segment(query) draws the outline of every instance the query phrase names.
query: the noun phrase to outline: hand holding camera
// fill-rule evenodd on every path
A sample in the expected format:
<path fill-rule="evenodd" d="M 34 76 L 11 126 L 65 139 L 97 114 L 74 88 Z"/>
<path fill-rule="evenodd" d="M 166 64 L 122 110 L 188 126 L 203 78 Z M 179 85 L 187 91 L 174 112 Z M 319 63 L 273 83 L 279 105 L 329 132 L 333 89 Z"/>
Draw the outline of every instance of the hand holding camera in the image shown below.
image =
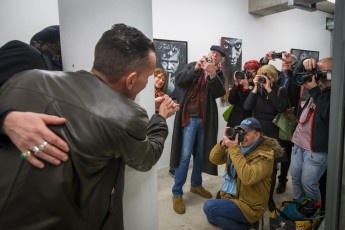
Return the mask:
<path fill-rule="evenodd" d="M 297 73 L 296 76 L 296 82 L 298 86 L 304 85 L 309 82 L 315 82 L 315 84 L 322 79 L 329 80 L 331 80 L 331 75 L 332 75 L 331 71 L 317 71 L 316 69 L 312 69 L 311 71 Z"/>
<path fill-rule="evenodd" d="M 217 67 L 215 66 L 214 59 L 211 57 L 205 56 L 201 59 L 203 60 L 201 68 L 208 72 L 211 79 L 214 79 L 212 78 L 216 77 L 216 73 Z"/>
<path fill-rule="evenodd" d="M 205 61 L 209 63 L 212 63 L 213 61 L 214 60 L 210 57 L 205 56 Z"/>
<path fill-rule="evenodd" d="M 271 90 L 271 82 L 269 77 L 267 73 L 263 73 L 262 75 L 257 75 L 254 79 L 254 83 L 258 85 L 262 88 L 266 89 L 266 90 L 268 93 L 271 92 L 272 88 Z"/>
<path fill-rule="evenodd" d="M 270 61 L 268 60 L 282 59 L 283 61 L 285 60 L 287 53 L 286 51 L 278 52 L 277 52 L 273 50 L 271 51 L 270 51 L 265 55 L 264 60 L 266 62 Z M 285 58 L 284 57 L 285 55 Z"/>
<path fill-rule="evenodd" d="M 244 139 L 245 131 L 242 129 L 238 127 L 233 128 L 231 127 L 226 127 L 225 130 L 223 139 L 223 143 L 228 147 L 232 147 L 237 145 L 241 143 Z"/>
<path fill-rule="evenodd" d="M 282 59 L 283 57 L 283 52 L 275 52 L 272 54 L 272 58 L 275 59 Z"/>
<path fill-rule="evenodd" d="M 315 75 L 313 75 L 309 78 L 311 79 L 307 81 L 303 84 L 305 88 L 309 89 L 308 90 L 317 86 Z"/>
<path fill-rule="evenodd" d="M 316 60 L 314 59 L 309 58 L 311 59 L 305 59 L 303 62 L 304 69 L 307 71 L 313 71 L 311 70 L 316 69 Z"/>

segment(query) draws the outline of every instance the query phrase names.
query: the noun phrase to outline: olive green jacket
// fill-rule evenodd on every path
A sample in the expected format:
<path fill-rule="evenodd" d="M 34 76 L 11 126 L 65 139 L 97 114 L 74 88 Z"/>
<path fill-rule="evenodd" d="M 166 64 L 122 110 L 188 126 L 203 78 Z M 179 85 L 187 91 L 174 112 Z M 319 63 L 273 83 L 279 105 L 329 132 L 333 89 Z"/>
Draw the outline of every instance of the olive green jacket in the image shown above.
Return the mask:
<path fill-rule="evenodd" d="M 237 173 L 237 183 L 236 190 L 237 196 L 235 197 L 225 193 L 221 193 L 221 199 L 230 199 L 237 204 L 248 221 L 251 223 L 258 221 L 264 214 L 267 207 L 271 182 L 271 175 L 273 170 L 274 158 L 282 154 L 284 150 L 283 150 L 275 139 L 264 137 L 263 141 L 245 156 L 242 154 L 240 146 L 236 146 L 226 149 L 219 144 L 215 145 L 210 154 L 210 161 L 216 165 L 220 165 L 226 163 L 227 156 L 225 154 L 230 153 L 230 159 L 234 166 Z"/>

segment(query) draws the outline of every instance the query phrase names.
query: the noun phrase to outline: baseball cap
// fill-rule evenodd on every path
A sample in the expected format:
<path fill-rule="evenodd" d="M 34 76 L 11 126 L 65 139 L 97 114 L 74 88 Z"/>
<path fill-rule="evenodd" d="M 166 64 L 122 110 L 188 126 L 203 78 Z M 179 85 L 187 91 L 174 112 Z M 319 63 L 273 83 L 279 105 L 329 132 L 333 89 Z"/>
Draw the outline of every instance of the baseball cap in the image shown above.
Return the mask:
<path fill-rule="evenodd" d="M 220 46 L 216 45 L 212 45 L 210 49 L 212 51 L 216 51 L 220 53 L 223 58 L 225 56 L 225 52 L 224 51 Z"/>
<path fill-rule="evenodd" d="M 260 122 L 256 119 L 252 117 L 248 118 L 247 118 L 242 121 L 239 126 L 236 126 L 246 131 L 256 130 L 257 131 L 261 131 L 261 126 Z"/>

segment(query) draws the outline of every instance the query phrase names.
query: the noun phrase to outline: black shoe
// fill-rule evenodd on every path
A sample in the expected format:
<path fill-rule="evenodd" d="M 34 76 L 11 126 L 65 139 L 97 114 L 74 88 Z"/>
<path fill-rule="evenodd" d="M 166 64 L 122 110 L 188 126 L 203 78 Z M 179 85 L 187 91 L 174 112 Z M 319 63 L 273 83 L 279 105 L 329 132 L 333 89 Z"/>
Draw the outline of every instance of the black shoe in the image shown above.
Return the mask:
<path fill-rule="evenodd" d="M 286 190 L 286 183 L 278 183 L 278 185 L 276 189 L 276 193 L 279 194 L 284 193 Z"/>
<path fill-rule="evenodd" d="M 269 201 L 268 206 L 269 211 L 271 212 L 275 210 L 276 206 L 274 201 Z"/>
<path fill-rule="evenodd" d="M 175 170 L 174 169 L 170 169 L 169 171 L 169 175 L 174 178 L 175 176 Z"/>
<path fill-rule="evenodd" d="M 251 223 L 248 229 L 249 230 L 258 230 L 259 228 L 259 221 L 256 222 L 252 224 Z"/>

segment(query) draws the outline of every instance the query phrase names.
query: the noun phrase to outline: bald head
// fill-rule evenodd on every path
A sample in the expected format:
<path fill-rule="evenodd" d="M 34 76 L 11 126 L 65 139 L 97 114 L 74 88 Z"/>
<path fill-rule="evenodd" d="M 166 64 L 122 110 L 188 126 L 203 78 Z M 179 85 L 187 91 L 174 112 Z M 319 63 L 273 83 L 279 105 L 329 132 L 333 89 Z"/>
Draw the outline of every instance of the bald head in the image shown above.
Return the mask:
<path fill-rule="evenodd" d="M 328 71 L 332 70 L 332 58 L 324 58 L 322 59 L 317 63 L 318 71 Z"/>

